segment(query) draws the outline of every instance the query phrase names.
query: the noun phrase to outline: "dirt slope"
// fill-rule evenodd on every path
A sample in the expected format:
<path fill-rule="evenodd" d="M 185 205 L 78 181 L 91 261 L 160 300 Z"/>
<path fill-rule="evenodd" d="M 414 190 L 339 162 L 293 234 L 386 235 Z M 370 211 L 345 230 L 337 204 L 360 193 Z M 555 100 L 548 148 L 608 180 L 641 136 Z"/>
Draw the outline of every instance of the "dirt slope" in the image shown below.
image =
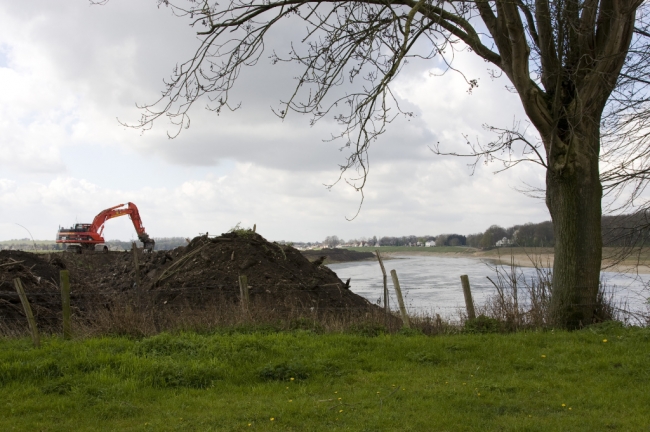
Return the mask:
<path fill-rule="evenodd" d="M 376 260 L 376 256 L 371 252 L 360 252 L 338 248 L 326 248 L 319 250 L 306 250 L 301 252 L 306 258 L 313 262 L 325 257 L 324 263 L 326 264 L 348 262 L 370 260 Z"/>

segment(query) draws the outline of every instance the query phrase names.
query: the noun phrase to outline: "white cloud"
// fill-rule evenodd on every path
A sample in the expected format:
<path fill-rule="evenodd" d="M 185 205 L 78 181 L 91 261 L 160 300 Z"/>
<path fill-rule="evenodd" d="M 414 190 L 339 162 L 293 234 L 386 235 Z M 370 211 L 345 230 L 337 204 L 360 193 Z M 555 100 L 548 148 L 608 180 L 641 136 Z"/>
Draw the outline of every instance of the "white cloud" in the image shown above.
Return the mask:
<path fill-rule="evenodd" d="M 339 187 L 330 192 L 319 182 L 335 175 L 335 171 L 306 173 L 268 168 L 253 164 L 238 164 L 228 175 L 220 177 L 209 175 L 203 178 L 188 180 L 172 188 L 145 187 L 131 190 L 123 190 L 104 188 L 84 180 L 60 177 L 45 184 L 32 183 L 17 185 L 8 180 L 0 180 L 0 207 L 4 209 L 0 227 L 0 239 L 22 235 L 10 224 L 15 221 L 26 226 L 39 238 L 53 238 L 56 226 L 91 220 L 101 209 L 132 200 L 138 205 L 149 233 L 154 236 L 189 236 L 208 231 L 216 233 L 224 232 L 239 222 L 247 226 L 258 225 L 260 233 L 271 239 L 302 240 L 318 240 L 334 233 L 345 238 L 378 235 L 433 234 L 452 231 L 464 233 L 481 230 L 494 223 L 506 225 L 520 223 L 523 216 L 527 220 L 544 220 L 543 205 L 522 207 L 519 197 L 509 189 L 504 177 L 494 177 L 486 172 L 471 178 L 459 170 L 456 164 L 438 158 L 434 163 L 415 165 L 407 161 L 377 165 L 370 181 L 366 202 L 356 220 L 349 222 L 343 217 L 355 215 L 360 196 L 350 188 Z M 134 232 L 128 223 L 110 221 L 105 234 L 112 238 L 130 238 Z"/>
<path fill-rule="evenodd" d="M 437 65 L 417 63 L 406 69 L 394 88 L 405 107 L 418 113 L 414 119 L 396 121 L 370 149 L 371 171 L 362 212 L 352 223 L 344 219 L 355 214 L 360 196 L 344 184 L 329 192 L 322 184 L 337 180 L 337 164 L 344 161 L 346 154 L 337 150 L 343 144 L 322 142 L 339 128 L 330 120 L 309 128 L 307 118 L 294 114 L 282 123 L 269 111 L 294 85 L 291 66 L 270 67 L 262 61 L 256 68 L 244 71 L 233 96 L 242 102 L 242 110 L 218 116 L 197 106 L 192 113 L 192 127 L 175 140 L 167 140 L 164 122 L 145 134 L 118 125 L 116 118 L 131 122 L 140 116 L 133 104 L 154 101 L 175 63 L 189 57 L 197 43 L 192 29 L 153 2 L 113 0 L 103 7 L 88 7 L 84 2 L 39 0 L 25 4 L 8 0 L 0 0 L 0 119 L 0 238 L 23 237 L 15 222 L 29 227 L 37 238 L 53 238 L 57 225 L 89 220 L 103 208 L 131 200 L 141 208 L 146 228 L 155 236 L 190 235 L 206 231 L 223 232 L 238 222 L 258 225 L 262 234 L 272 239 L 315 240 L 331 234 L 346 237 L 480 231 L 495 222 L 503 225 L 548 219 L 544 206 L 511 190 L 522 180 L 543 185 L 543 176 L 531 166 L 494 176 L 491 167 L 482 167 L 471 177 L 463 159 L 435 157 L 427 148 L 438 141 L 456 151 L 464 149 L 463 133 L 482 140 L 490 138 L 480 126 L 485 122 L 503 126 L 511 124 L 513 116 L 523 116 L 515 96 L 504 91 L 505 81 L 489 82 L 483 62 L 461 55 L 458 64 L 481 79 L 472 96 L 466 94 L 467 84 L 458 76 L 430 77 L 427 71 Z M 106 229 L 107 236 L 129 238 L 133 232 L 127 221 L 113 221 Z M 286 41 L 292 29 L 283 27 L 269 43 Z"/>

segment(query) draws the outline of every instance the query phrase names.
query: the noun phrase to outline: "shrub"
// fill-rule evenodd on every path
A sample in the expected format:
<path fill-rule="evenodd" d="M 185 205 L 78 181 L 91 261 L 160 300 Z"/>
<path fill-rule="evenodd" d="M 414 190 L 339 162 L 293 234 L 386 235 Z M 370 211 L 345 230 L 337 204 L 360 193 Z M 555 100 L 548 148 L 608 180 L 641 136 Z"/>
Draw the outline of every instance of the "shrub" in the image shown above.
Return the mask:
<path fill-rule="evenodd" d="M 383 334 L 387 333 L 386 327 L 380 324 L 368 322 L 356 324 L 349 327 L 348 333 L 352 334 L 356 334 L 367 337 L 376 337 Z"/>
<path fill-rule="evenodd" d="M 416 328 L 412 328 L 402 327 L 398 332 L 399 335 L 408 336 L 406 337 L 415 336 L 420 336 L 424 334 L 421 330 Z"/>
<path fill-rule="evenodd" d="M 468 333 L 497 333 L 503 331 L 503 324 L 498 320 L 484 315 L 480 315 L 474 319 L 470 319 L 466 321 L 464 327 L 464 331 Z"/>
<path fill-rule="evenodd" d="M 261 379 L 268 381 L 279 381 L 302 380 L 307 379 L 309 375 L 307 368 L 300 363 L 279 363 L 281 364 L 274 365 L 270 364 L 261 369 L 258 374 Z"/>
<path fill-rule="evenodd" d="M 304 330 L 309 331 L 320 334 L 324 332 L 324 329 L 322 325 L 313 319 L 309 319 L 304 317 L 294 319 L 289 322 L 289 328 L 292 330 Z"/>

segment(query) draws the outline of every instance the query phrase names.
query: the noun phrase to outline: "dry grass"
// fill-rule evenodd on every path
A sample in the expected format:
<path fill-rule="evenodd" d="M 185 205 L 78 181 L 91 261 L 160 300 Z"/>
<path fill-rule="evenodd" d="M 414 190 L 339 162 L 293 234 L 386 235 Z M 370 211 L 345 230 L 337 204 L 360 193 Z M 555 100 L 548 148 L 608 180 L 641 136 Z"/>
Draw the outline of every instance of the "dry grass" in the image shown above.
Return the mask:
<path fill-rule="evenodd" d="M 152 298 L 141 298 L 127 294 L 119 294 L 106 301 L 87 303 L 83 310 L 77 308 L 72 318 L 72 330 L 76 337 L 92 337 L 106 335 L 122 335 L 134 337 L 145 337 L 169 331 L 187 331 L 208 332 L 218 329 L 236 328 L 240 330 L 245 328 L 256 329 L 265 328 L 272 331 L 303 329 L 319 333 L 346 332 L 372 335 L 402 331 L 402 323 L 397 311 L 386 314 L 380 307 L 348 308 L 331 308 L 319 309 L 289 302 L 280 304 L 262 299 L 252 300 L 246 312 L 237 298 L 232 296 L 214 297 L 203 303 L 159 304 Z M 411 316 L 411 331 L 430 335 L 439 333 L 458 332 L 458 328 L 435 316 Z M 25 319 L 9 322 L 0 322 L 0 335 L 11 337 L 25 336 L 30 334 Z M 44 334 L 60 334 L 62 325 L 60 321 L 38 329 Z"/>
<path fill-rule="evenodd" d="M 263 299 L 252 300 L 246 312 L 237 298 L 227 295 L 202 304 L 167 305 L 125 294 L 118 295 L 109 302 L 94 303 L 83 311 L 77 309 L 72 319 L 73 335 L 83 338 L 110 335 L 120 335 L 139 338 L 166 332 L 188 331 L 205 332 L 228 329 L 257 331 L 264 329 L 275 332 L 300 329 L 320 333 L 357 333 L 371 336 L 384 333 L 409 332 L 430 335 L 459 333 L 463 331 L 504 332 L 552 327 L 549 312 L 551 273 L 540 265 L 535 278 L 526 278 L 513 263 L 510 267 L 494 267 L 495 275 L 491 279 L 496 291 L 484 304 L 476 306 L 477 322 L 469 322 L 464 310 L 459 310 L 457 320 L 425 313 L 410 315 L 411 329 L 404 329 L 397 310 L 386 314 L 379 308 L 318 309 L 297 304 L 273 304 Z M 634 316 L 626 312 L 624 305 L 613 305 L 613 293 L 603 288 L 599 293 L 596 315 L 599 322 L 615 319 L 627 324 L 649 325 L 648 316 Z M 27 336 L 29 331 L 26 321 L 0 321 L 0 335 L 11 338 Z M 60 334 L 62 326 L 60 322 L 39 329 L 42 334 Z"/>
<path fill-rule="evenodd" d="M 122 307 L 103 308 L 86 315 L 86 319 L 77 319 L 75 325 L 78 332 L 88 336 L 111 334 L 119 335 L 148 336 L 167 331 L 189 330 L 196 331 L 209 331 L 219 328 L 267 328 L 274 331 L 302 329 L 322 333 L 354 332 L 370 335 L 384 333 L 393 333 L 402 330 L 402 323 L 396 312 L 386 314 L 379 308 L 365 309 L 317 309 L 294 305 L 271 306 L 265 301 L 252 302 L 246 312 L 241 305 L 232 301 L 214 302 L 201 307 L 191 307 L 180 309 L 169 309 L 153 307 L 149 305 L 126 305 Z M 411 320 L 411 326 L 414 331 L 426 334 L 436 334 L 446 332 L 452 327 L 439 317 L 423 316 L 413 316 Z"/>
<path fill-rule="evenodd" d="M 550 305 L 552 282 L 552 273 L 549 262 L 543 262 L 544 257 L 529 255 L 531 267 L 535 268 L 535 275 L 531 277 L 526 277 L 513 257 L 508 266 L 493 266 L 494 277 L 489 278 L 495 289 L 495 294 L 488 298 L 486 302 L 478 308 L 480 313 L 486 317 L 496 320 L 508 331 L 516 331 L 522 329 L 540 329 L 553 327 L 553 321 L 551 316 Z M 625 324 L 644 325 L 650 324 L 650 316 L 638 314 L 630 312 L 627 303 L 616 303 L 614 288 L 601 283 L 593 309 L 594 313 L 594 322 L 585 325 L 609 321 L 619 321 Z"/>

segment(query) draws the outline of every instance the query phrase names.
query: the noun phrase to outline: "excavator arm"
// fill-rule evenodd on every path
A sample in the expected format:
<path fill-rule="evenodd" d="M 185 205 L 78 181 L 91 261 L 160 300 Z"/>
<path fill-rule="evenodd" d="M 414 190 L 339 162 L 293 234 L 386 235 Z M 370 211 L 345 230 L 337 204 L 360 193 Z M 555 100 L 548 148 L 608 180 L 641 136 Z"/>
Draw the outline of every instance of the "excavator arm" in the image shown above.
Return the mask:
<path fill-rule="evenodd" d="M 155 243 L 154 239 L 150 238 L 146 232 L 140 216 L 137 207 L 134 203 L 128 202 L 128 208 L 130 212 L 130 217 L 137 233 L 139 239 L 144 245 L 144 250 L 153 250 Z"/>

